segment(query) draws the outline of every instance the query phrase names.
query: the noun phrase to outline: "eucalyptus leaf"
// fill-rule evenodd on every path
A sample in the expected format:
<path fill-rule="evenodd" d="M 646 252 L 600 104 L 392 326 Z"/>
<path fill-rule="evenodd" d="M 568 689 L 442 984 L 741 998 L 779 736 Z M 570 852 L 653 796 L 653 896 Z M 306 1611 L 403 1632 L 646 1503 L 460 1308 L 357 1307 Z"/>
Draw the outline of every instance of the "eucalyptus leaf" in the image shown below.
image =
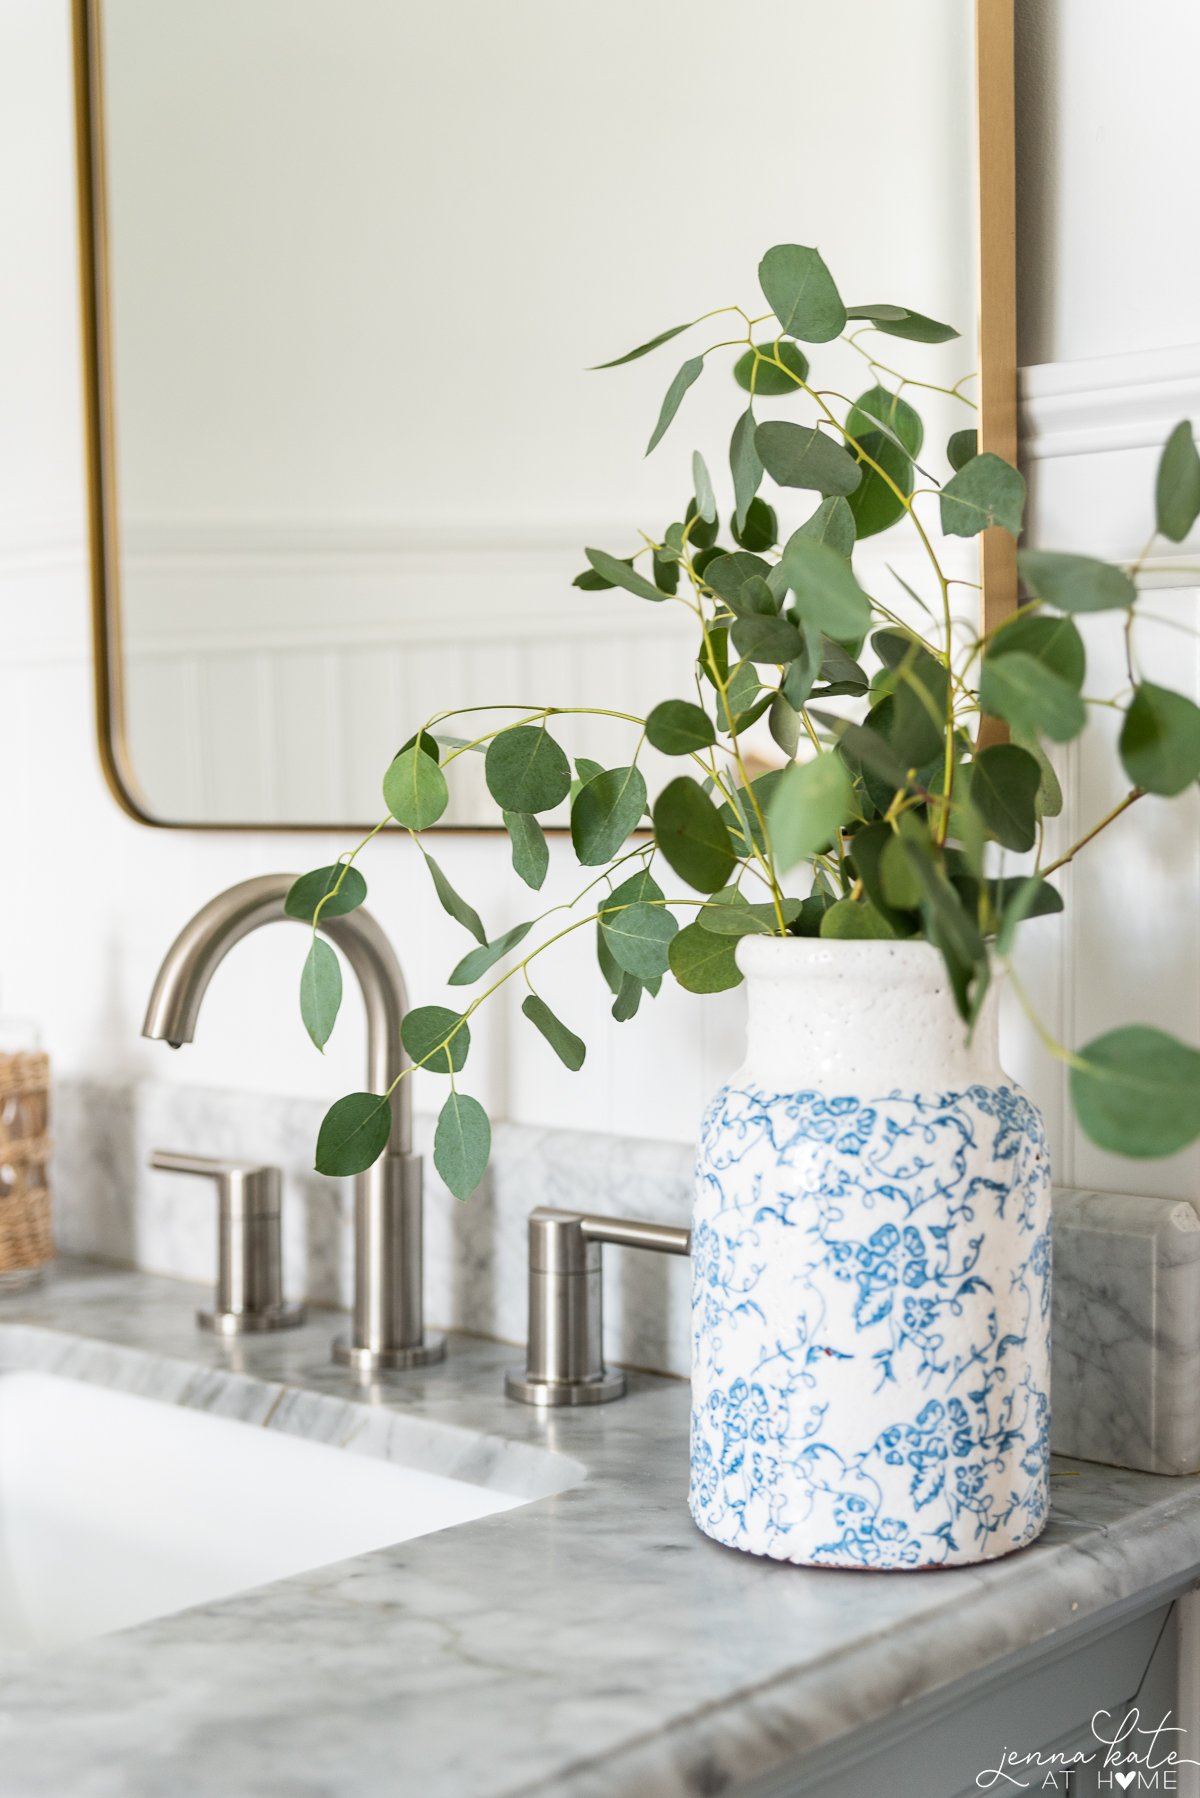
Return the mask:
<path fill-rule="evenodd" d="M 981 676 L 980 697 L 984 711 L 1007 721 L 1017 730 L 1038 732 L 1058 742 L 1070 741 L 1082 730 L 1086 721 L 1085 707 L 1078 692 L 1042 662 L 1023 652 L 985 657 Z"/>
<path fill-rule="evenodd" d="M 1078 628 L 1070 617 L 1054 617 L 1023 609 L 1003 624 L 994 636 L 986 653 L 992 658 L 1011 653 L 1025 653 L 1042 663 L 1077 692 L 1081 690 L 1086 670 L 1085 648 Z"/>
<path fill-rule="evenodd" d="M 1064 802 L 1062 790 L 1055 769 L 1035 733 L 1013 730 L 1012 736 L 1038 763 L 1040 774 L 1040 783 L 1036 801 L 1038 818 L 1051 818 L 1061 815 Z"/>
<path fill-rule="evenodd" d="M 715 741 L 715 730 L 709 714 L 699 705 L 684 700 L 666 700 L 655 706 L 646 718 L 646 737 L 651 746 L 662 753 L 673 756 L 689 754 L 711 746 Z"/>
<path fill-rule="evenodd" d="M 599 772 L 581 788 L 571 808 L 571 839 L 577 858 L 584 867 L 601 866 L 612 860 L 641 820 L 646 809 L 647 791 L 644 778 L 634 765 Z"/>
<path fill-rule="evenodd" d="M 445 1100 L 438 1117 L 433 1144 L 433 1160 L 436 1171 L 455 1198 L 462 1201 L 470 1197 L 484 1178 L 491 1152 L 491 1130 L 487 1115 L 481 1104 L 471 1096 L 452 1091 Z"/>
<path fill-rule="evenodd" d="M 762 557 L 744 550 L 740 550 L 715 557 L 706 570 L 706 582 L 714 593 L 736 614 L 779 613 L 779 602 L 766 578 L 771 572 L 771 566 Z"/>
<path fill-rule="evenodd" d="M 1200 513 L 1200 460 L 1191 423 L 1184 419 L 1173 429 L 1162 452 L 1156 477 L 1156 522 L 1158 532 L 1172 541 L 1181 542 L 1188 536 Z"/>
<path fill-rule="evenodd" d="M 846 497 L 834 496 L 823 500 L 812 515 L 793 534 L 785 548 L 784 559 L 788 548 L 798 539 L 817 541 L 849 560 L 855 546 L 856 533 L 853 513 Z"/>
<path fill-rule="evenodd" d="M 739 654 L 755 662 L 781 664 L 786 663 L 802 655 L 805 649 L 805 638 L 795 624 L 777 616 L 752 615 L 736 619 L 731 634 L 733 643 Z"/>
<path fill-rule="evenodd" d="M 435 760 L 414 745 L 399 753 L 391 762 L 383 780 L 383 795 L 390 814 L 398 823 L 417 831 L 430 827 L 444 812 L 450 798 L 446 778 Z"/>
<path fill-rule="evenodd" d="M 840 335 L 846 323 L 846 311 L 829 270 L 815 248 L 793 244 L 776 245 L 766 252 L 759 265 L 760 286 L 785 335 L 811 343 L 830 341 Z"/>
<path fill-rule="evenodd" d="M 1070 1083 L 1073 1105 L 1081 1127 L 1101 1149 L 1128 1156 L 1154 1158 L 1178 1152 L 1200 1135 L 1200 1053 L 1157 1028 L 1135 1025 L 1113 1030 L 1090 1042 L 1072 1062 Z"/>
<path fill-rule="evenodd" d="M 598 574 L 611 586 L 622 588 L 638 597 L 658 602 L 670 597 L 640 575 L 627 561 L 621 560 L 599 549 L 586 548 L 585 553 L 594 572 Z"/>
<path fill-rule="evenodd" d="M 739 527 L 736 516 L 731 521 L 731 530 L 735 540 L 741 548 L 754 553 L 769 549 L 776 543 L 778 536 L 778 520 L 774 508 L 760 498 L 754 498 L 748 507 L 744 526 Z"/>
<path fill-rule="evenodd" d="M 794 594 L 796 609 L 806 626 L 820 634 L 839 641 L 855 640 L 861 637 L 870 624 L 870 602 L 856 580 L 849 563 L 837 550 L 801 531 L 793 534 L 785 547 L 779 566 L 779 577 Z"/>
<path fill-rule="evenodd" d="M 772 698 L 768 715 L 768 725 L 772 739 L 789 760 L 794 759 L 802 736 L 802 721 L 799 711 L 795 709 L 783 692 L 779 691 Z"/>
<path fill-rule="evenodd" d="M 434 1073 L 445 1074 L 460 1071 L 465 1063 L 470 1045 L 470 1030 L 462 1015 L 442 1006 L 427 1005 L 409 1010 L 405 1015 L 401 1028 L 401 1041 L 412 1063 Z"/>
<path fill-rule="evenodd" d="M 595 372 L 627 364 L 649 353 L 689 329 L 701 320 L 693 320 L 668 329 L 630 351 L 616 358 L 598 365 L 592 365 L 588 372 Z"/>
<path fill-rule="evenodd" d="M 809 361 L 793 341 L 781 340 L 777 343 L 762 343 L 747 351 L 735 362 L 733 373 L 739 386 L 758 397 L 780 397 L 798 392 L 802 383 L 806 382 L 809 374 Z M 774 358 L 784 364 L 783 368 L 776 366 Z"/>
<path fill-rule="evenodd" d="M 1186 696 L 1147 682 L 1138 683 L 1125 716 L 1119 743 L 1121 763 L 1132 782 L 1147 792 L 1165 796 L 1176 796 L 1200 776 L 1200 708 Z"/>
<path fill-rule="evenodd" d="M 489 744 L 485 760 L 485 778 L 490 793 L 502 810 L 536 814 L 551 809 L 567 797 L 571 782 L 570 764 L 565 753 L 543 725 L 516 725 L 499 732 Z"/>
<path fill-rule="evenodd" d="M 688 359 L 677 372 L 664 397 L 656 425 L 652 433 L 645 454 L 649 455 L 660 441 L 673 420 L 686 392 L 702 373 L 704 364 L 702 356 Z"/>
<path fill-rule="evenodd" d="M 848 434 L 856 440 L 862 440 L 865 436 L 883 431 L 895 445 L 914 460 L 920 453 L 924 438 L 924 424 L 914 407 L 899 395 L 877 384 L 859 397 L 847 415 L 845 423 Z"/>
<path fill-rule="evenodd" d="M 469 931 L 481 945 L 487 943 L 487 932 L 478 913 L 457 892 L 436 860 L 421 845 L 422 851 L 439 901 L 446 912 Z"/>
<path fill-rule="evenodd" d="M 777 872 L 783 875 L 801 861 L 827 848 L 853 809 L 853 786 L 843 759 L 833 754 L 822 754 L 809 762 L 790 764 L 783 772 L 766 808 L 767 831 Z"/>
<path fill-rule="evenodd" d="M 647 990 L 645 984 L 632 974 L 624 973 L 611 1009 L 612 1016 L 618 1022 L 630 1021 L 638 1011 L 643 993 Z"/>
<path fill-rule="evenodd" d="M 651 565 L 653 576 L 653 584 L 656 591 L 668 596 L 676 594 L 678 588 L 680 572 L 678 559 L 663 558 L 653 553 Z"/>
<path fill-rule="evenodd" d="M 536 891 L 543 885 L 549 864 L 549 850 L 545 834 L 533 814 L 504 810 L 501 815 L 512 846 L 512 863 L 514 870 L 526 885 Z"/>
<path fill-rule="evenodd" d="M 1028 918 L 1062 912 L 1062 897 L 1039 875 L 1029 875 L 1015 882 L 1013 891 L 1003 902 L 1001 923 L 996 938 L 997 952 L 1004 957 L 1011 952 L 1017 930 Z"/>
<path fill-rule="evenodd" d="M 565 1066 L 572 1071 L 578 1071 L 583 1065 L 586 1055 L 586 1044 L 568 1028 L 539 996 L 530 993 L 522 1004 L 522 1013 L 539 1031 Z"/>
<path fill-rule="evenodd" d="M 665 906 L 648 903 L 636 903 L 606 914 L 604 922 L 607 945 L 617 963 L 623 970 L 643 981 L 666 972 L 668 965 L 668 946 L 678 929 L 677 922 Z"/>
<path fill-rule="evenodd" d="M 1033 849 L 1037 836 L 1036 800 L 1041 781 L 1041 772 L 1035 759 L 1024 749 L 1010 743 L 987 746 L 976 755 L 972 764 L 970 796 L 991 835 L 1003 846 L 1017 853 Z"/>
<path fill-rule="evenodd" d="M 692 459 L 693 481 L 695 491 L 694 502 L 696 511 L 701 519 L 709 523 L 714 523 L 717 518 L 717 506 L 710 475 L 703 457 L 699 451 L 694 451 Z"/>
<path fill-rule="evenodd" d="M 300 1008 L 302 1020 L 313 1043 L 322 1053 L 335 1024 L 342 998 L 342 977 L 339 959 L 332 947 L 319 936 L 313 937 L 302 971 Z"/>
<path fill-rule="evenodd" d="M 377 1160 L 387 1146 L 392 1126 L 392 1103 L 388 1096 L 357 1091 L 337 1100 L 326 1113 L 319 1130 L 315 1156 L 315 1171 L 330 1177 L 346 1177 L 362 1173 Z"/>
<path fill-rule="evenodd" d="M 738 896 L 739 903 L 717 903 L 721 896 L 716 894 L 713 902 L 702 907 L 695 922 L 702 929 L 717 936 L 737 938 L 748 935 L 775 935 L 779 933 L 779 925 L 774 904 L 770 902 L 748 904 Z M 800 902 L 793 899 L 786 899 L 781 903 L 785 924 L 792 922 L 799 916 Z"/>
<path fill-rule="evenodd" d="M 754 447 L 761 464 L 776 483 L 786 487 L 814 490 L 828 496 L 846 496 L 859 486 L 862 476 L 860 467 L 851 453 L 816 426 L 803 426 L 780 420 L 771 420 L 758 425 L 754 433 Z"/>
<path fill-rule="evenodd" d="M 1023 549 L 1018 555 L 1019 571 L 1030 594 L 1062 612 L 1075 613 L 1129 608 L 1136 601 L 1137 593 L 1133 582 L 1123 569 L 1089 556 Z"/>
<path fill-rule="evenodd" d="M 752 409 L 748 408 L 738 419 L 733 430 L 730 446 L 730 466 L 735 496 L 735 523 L 739 529 L 744 529 L 750 504 L 757 492 L 763 477 L 763 465 L 756 444 L 756 423 Z"/>
<path fill-rule="evenodd" d="M 320 921 L 346 915 L 356 909 L 367 898 L 367 883 L 358 869 L 340 862 L 319 868 L 301 876 L 294 882 L 285 899 L 284 909 L 287 917 L 312 923 L 320 903 Z M 333 890 L 340 878 L 341 887 L 334 896 Z"/>
<path fill-rule="evenodd" d="M 716 515 L 714 498 L 714 511 L 710 520 L 701 515 L 698 497 L 693 494 L 684 513 L 690 527 L 688 539 L 693 551 L 702 552 L 714 543 L 719 530 L 719 520 Z"/>
<path fill-rule="evenodd" d="M 1000 526 L 1016 537 L 1020 534 L 1027 487 L 1019 471 L 1001 458 L 986 451 L 965 464 L 942 488 L 940 499 L 941 526 L 945 536 L 973 537 L 989 527 Z"/>
<path fill-rule="evenodd" d="M 669 954 L 670 970 L 679 984 L 690 992 L 704 994 L 727 990 L 739 984 L 742 978 L 736 959 L 736 938 L 716 935 L 701 928 L 698 923 L 691 923 L 679 931 L 670 943 Z"/>
<path fill-rule="evenodd" d="M 906 452 L 879 431 L 863 433 L 856 441 L 862 464 L 860 485 L 848 496 L 848 505 L 853 515 L 858 541 L 885 531 L 904 516 L 915 485 L 914 466 Z"/>
<path fill-rule="evenodd" d="M 508 953 L 525 939 L 532 928 L 532 922 L 525 922 L 512 927 L 493 942 L 484 944 L 468 952 L 450 974 L 448 984 L 452 986 L 470 985 L 480 978 Z"/>
<path fill-rule="evenodd" d="M 863 320 L 884 333 L 911 341 L 929 344 L 940 344 L 957 338 L 959 334 L 956 330 L 909 308 L 884 304 L 849 307 L 846 315 L 849 320 Z"/>
<path fill-rule="evenodd" d="M 867 900 L 853 901 L 847 898 L 836 902 L 825 910 L 820 923 L 819 935 L 824 938 L 869 940 L 894 938 L 895 934 L 885 917 Z"/>
<path fill-rule="evenodd" d="M 657 846 L 673 871 L 697 891 L 712 893 L 724 886 L 733 870 L 736 860 L 727 829 L 717 810 L 697 782 L 686 776 L 680 776 L 670 782 L 660 795 L 652 810 Z"/>
<path fill-rule="evenodd" d="M 973 428 L 967 428 L 952 433 L 947 444 L 947 458 L 953 470 L 958 471 L 978 454 L 978 432 Z"/>

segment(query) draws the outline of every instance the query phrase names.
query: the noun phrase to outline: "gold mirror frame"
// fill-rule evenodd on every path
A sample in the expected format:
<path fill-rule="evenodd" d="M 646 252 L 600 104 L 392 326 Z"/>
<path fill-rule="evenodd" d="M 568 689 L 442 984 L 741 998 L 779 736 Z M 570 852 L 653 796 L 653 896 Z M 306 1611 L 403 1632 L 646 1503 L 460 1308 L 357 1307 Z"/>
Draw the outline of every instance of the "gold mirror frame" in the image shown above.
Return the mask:
<path fill-rule="evenodd" d="M 108 282 L 103 100 L 100 30 L 101 0 L 73 0 L 78 212 L 88 529 L 92 604 L 95 711 L 99 760 L 110 791 L 125 813 L 150 827 L 229 832 L 300 831 L 338 834 L 368 829 L 373 821 L 299 824 L 181 822 L 152 815 L 139 793 L 126 742 L 111 369 L 111 327 Z M 979 447 L 1015 462 L 1017 445 L 1014 70 L 1014 0 L 975 0 L 979 217 Z M 994 629 L 1018 604 L 1015 542 L 999 527 L 981 534 L 981 619 L 984 632 Z M 504 834 L 501 826 L 446 826 L 468 834 Z M 980 740 L 989 740 L 998 728 L 985 718 Z"/>

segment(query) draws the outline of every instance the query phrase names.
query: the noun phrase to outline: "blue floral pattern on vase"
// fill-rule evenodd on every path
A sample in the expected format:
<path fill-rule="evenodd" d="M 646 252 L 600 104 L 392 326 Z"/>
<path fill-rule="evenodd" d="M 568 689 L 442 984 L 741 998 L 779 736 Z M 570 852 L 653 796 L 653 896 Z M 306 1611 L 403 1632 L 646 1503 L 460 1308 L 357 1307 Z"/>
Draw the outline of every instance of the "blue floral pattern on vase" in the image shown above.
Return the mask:
<path fill-rule="evenodd" d="M 722 1543 L 784 1560 L 840 1567 L 903 1569 L 984 1561 L 1028 1543 L 1043 1529 L 1048 1506 L 1050 1253 L 1048 1161 L 1042 1117 L 1012 1085 L 969 1084 L 955 1091 L 870 1097 L 726 1086 L 709 1106 L 702 1128 L 693 1250 L 693 1397 L 690 1508 L 699 1528 Z"/>

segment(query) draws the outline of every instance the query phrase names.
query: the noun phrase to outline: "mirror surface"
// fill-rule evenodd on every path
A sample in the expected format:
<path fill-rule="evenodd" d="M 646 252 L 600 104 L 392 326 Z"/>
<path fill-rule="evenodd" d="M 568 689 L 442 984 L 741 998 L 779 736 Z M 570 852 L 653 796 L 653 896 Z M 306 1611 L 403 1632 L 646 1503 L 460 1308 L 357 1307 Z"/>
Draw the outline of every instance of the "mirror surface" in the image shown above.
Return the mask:
<path fill-rule="evenodd" d="M 868 0 L 835 9 L 796 0 L 446 0 L 424 7 L 393 0 L 103 0 L 97 7 L 106 174 L 109 402 L 115 457 L 108 490 L 109 586 L 120 586 L 118 759 L 133 800 L 153 819 L 180 824 L 369 824 L 381 816 L 380 779 L 391 754 L 436 710 L 505 701 L 602 706 L 635 713 L 692 685 L 689 614 L 617 593 L 574 589 L 588 543 L 624 556 L 684 513 L 697 446 L 715 473 L 723 526 L 731 505 L 725 446 L 745 399 L 729 374 L 737 351 L 719 349 L 653 457 L 642 454 L 666 387 L 682 359 L 745 328 L 715 317 L 646 359 L 602 374 L 587 370 L 673 324 L 734 302 L 764 313 L 755 272 L 763 250 L 781 240 L 818 245 L 847 302 L 896 301 L 959 326 L 962 341 L 937 348 L 872 335 L 873 354 L 906 374 L 949 386 L 976 367 L 977 196 L 972 8 L 963 0 Z M 862 353 L 838 341 L 813 353 L 820 384 L 855 396 L 875 379 Z M 939 393 L 920 393 L 932 468 L 946 474 L 942 444 L 975 415 Z M 591 718 L 562 733 L 574 753 L 621 761 L 622 725 Z M 908 538 L 900 527 L 865 546 L 903 611 Z M 495 822 L 473 757 L 443 823 Z M 762 400 L 759 415 L 812 419 L 810 401 Z"/>

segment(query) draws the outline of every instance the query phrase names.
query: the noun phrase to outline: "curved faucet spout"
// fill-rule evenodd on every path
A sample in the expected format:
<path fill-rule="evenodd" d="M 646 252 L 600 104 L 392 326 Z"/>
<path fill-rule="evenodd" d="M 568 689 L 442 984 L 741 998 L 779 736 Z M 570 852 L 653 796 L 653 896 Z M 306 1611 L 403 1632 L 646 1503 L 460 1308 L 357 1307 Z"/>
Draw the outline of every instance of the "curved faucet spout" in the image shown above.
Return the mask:
<path fill-rule="evenodd" d="M 351 1333 L 334 1342 L 334 1359 L 363 1375 L 430 1364 L 444 1355 L 444 1339 L 423 1329 L 423 1224 L 422 1163 L 412 1151 L 410 1082 L 404 1081 L 393 1096 L 391 1132 L 385 1153 L 355 1179 L 354 1304 Z M 144 1036 L 178 1045 L 192 1040 L 207 984 L 232 946 L 258 927 L 286 918 L 285 900 L 296 877 L 282 874 L 257 877 L 236 885 L 207 903 L 184 927 L 167 953 L 152 991 L 143 1028 Z M 371 916 L 361 909 L 321 923 L 320 929 L 343 951 L 362 989 L 367 1018 L 369 1091 L 383 1094 L 407 1062 L 400 1035 L 407 1002 L 400 966 L 384 932 Z"/>
<path fill-rule="evenodd" d="M 152 990 L 143 1027 L 143 1036 L 178 1046 L 193 1041 L 202 1001 L 213 975 L 233 945 L 258 928 L 287 918 L 283 904 L 297 876 L 279 874 L 254 877 L 228 889 L 204 905 L 181 930 L 164 958 Z M 385 932 L 370 914 L 361 910 L 320 922 L 320 930 L 343 952 L 361 988 L 367 1019 L 367 1089 L 382 1094 L 408 1060 L 401 1042 L 401 1027 L 408 1002 L 401 968 Z M 393 1122 L 387 1153 L 407 1154 L 412 1150 L 411 1083 L 404 1081 L 393 1097 Z"/>

